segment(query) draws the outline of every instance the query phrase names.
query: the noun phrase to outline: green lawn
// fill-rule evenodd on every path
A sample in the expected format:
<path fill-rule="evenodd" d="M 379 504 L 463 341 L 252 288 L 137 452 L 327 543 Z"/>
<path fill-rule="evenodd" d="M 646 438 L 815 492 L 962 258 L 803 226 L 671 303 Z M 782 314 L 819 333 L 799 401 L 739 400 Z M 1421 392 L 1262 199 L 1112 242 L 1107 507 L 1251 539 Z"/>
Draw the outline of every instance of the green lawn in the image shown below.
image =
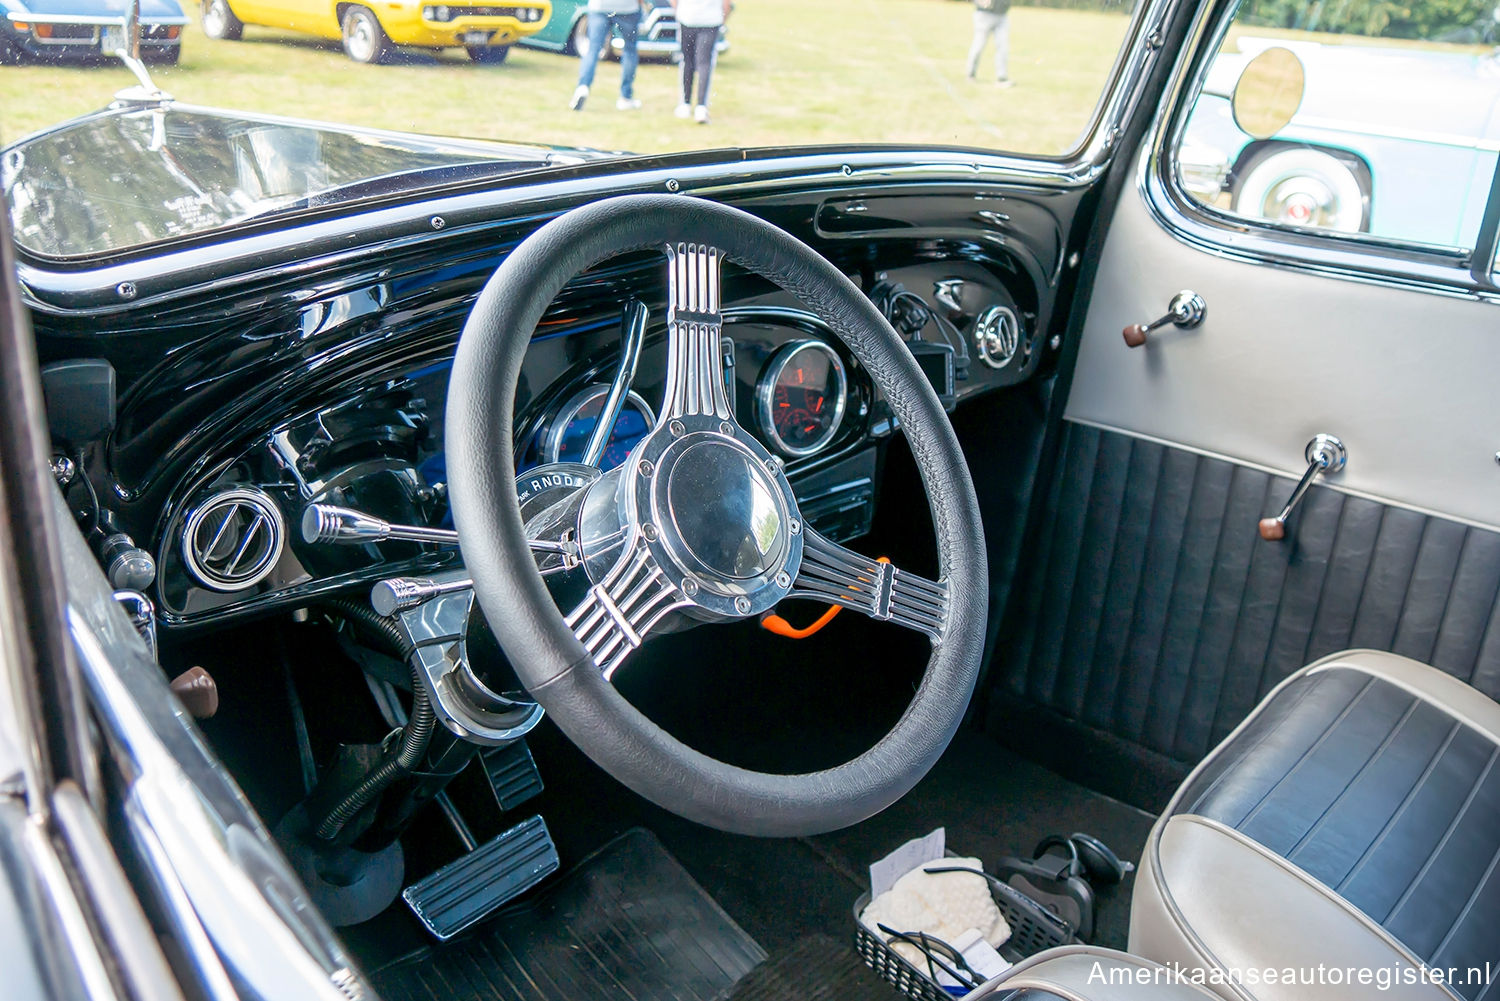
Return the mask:
<path fill-rule="evenodd" d="M 965 79 L 963 63 L 970 35 L 971 4 L 954 0 L 740 0 L 730 25 L 731 50 L 721 59 L 715 78 L 712 125 L 705 127 L 673 118 L 678 71 L 669 64 L 643 64 L 636 84 L 644 109 L 626 114 L 613 109 L 619 66 L 602 63 L 593 99 L 581 114 L 564 107 L 576 80 L 577 59 L 518 47 L 504 66 L 471 65 L 461 51 L 411 54 L 398 65 L 364 66 L 349 61 L 337 47 L 272 30 L 249 28 L 242 42 L 209 41 L 195 26 L 187 32 L 181 65 L 154 71 L 157 84 L 184 102 L 426 133 L 527 140 L 647 152 L 706 147 L 876 141 L 954 144 L 1056 154 L 1070 149 L 1090 117 L 1128 23 L 1125 15 L 1016 7 L 1012 19 L 1012 76 L 1019 85 L 1009 90 Z M 0 67 L 0 137 L 9 140 L 103 106 L 134 79 L 118 64 L 92 68 Z M 993 67 L 987 52 L 980 81 Z"/>

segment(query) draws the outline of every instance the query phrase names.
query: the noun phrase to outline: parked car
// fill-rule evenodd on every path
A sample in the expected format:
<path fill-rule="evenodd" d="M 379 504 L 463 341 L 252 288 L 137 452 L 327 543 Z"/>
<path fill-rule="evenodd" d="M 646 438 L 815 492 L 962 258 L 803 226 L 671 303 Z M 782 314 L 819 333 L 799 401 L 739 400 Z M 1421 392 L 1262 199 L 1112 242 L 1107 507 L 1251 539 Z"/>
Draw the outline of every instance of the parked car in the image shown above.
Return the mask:
<path fill-rule="evenodd" d="M 361 63 L 382 63 L 398 46 L 437 49 L 461 46 L 476 63 L 497 64 L 505 61 L 512 45 L 545 27 L 551 14 L 551 0 L 520 0 L 502 5 L 470 5 L 433 2 L 401 2 L 397 0 L 372 0 L 368 4 L 319 0 L 293 0 L 289 3 L 267 0 L 202 0 L 202 27 L 209 38 L 239 40 L 246 24 L 280 28 L 340 40 L 347 55 Z"/>
<path fill-rule="evenodd" d="M 30 58 L 38 61 L 77 62 L 113 59 L 116 50 L 124 48 L 123 5 L 117 0 L 0 0 L 0 65 Z M 183 27 L 189 22 L 178 0 L 141 0 L 140 54 L 146 62 L 172 64 L 180 58 Z"/>
<path fill-rule="evenodd" d="M 1067 10 L 1059 22 L 1120 36 L 1087 66 L 1071 30 L 1051 56 L 1067 88 L 1092 73 L 1073 148 L 1030 151 L 951 143 L 953 117 L 1010 97 L 920 62 L 931 89 L 881 88 L 916 49 L 881 19 L 833 67 L 880 111 L 906 100 L 933 130 L 901 135 L 885 113 L 832 140 L 849 100 L 817 92 L 831 39 L 784 32 L 809 71 L 807 94 L 763 103 L 760 142 L 682 150 L 669 110 L 636 133 L 661 146 L 632 154 L 403 134 L 186 105 L 144 82 L 94 111 L 0 148 L 0 966 L 5 1001 L 1009 1001 L 1494 1001 L 1500 958 L 1500 280 L 1500 168 L 1492 160 L 1465 247 L 1230 214 L 1184 190 L 1186 141 L 1205 73 L 1236 17 L 1218 0 L 1143 0 L 1130 17 Z M 1373 157 L 1376 205 L 1475 183 L 1469 159 L 1412 179 Z M 1268 101 L 1235 109 L 1254 135 L 1297 112 Z M 865 0 L 821 0 L 846 21 L 883 8 Z M 970 12 L 934 3 L 960 41 Z M 817 130 L 774 132 L 813 109 Z M 1433 107 L 1434 129 L 1468 111 Z M 388 75 L 419 89 L 427 69 Z M 1412 128 L 1393 99 L 1391 132 Z"/>
<path fill-rule="evenodd" d="M 1437 246 L 1461 246 L 1474 240 L 1500 140 L 1500 50 L 1483 53 L 1280 40 L 1247 36 L 1238 40 L 1237 50 L 1218 54 L 1187 126 L 1186 139 L 1192 150 L 1184 164 L 1184 179 L 1195 194 L 1209 203 L 1222 199 L 1231 213 L 1285 223 L 1406 239 Z M 1272 50 L 1293 53 L 1306 75 L 1302 96 L 1290 120 L 1273 135 L 1252 136 L 1237 124 L 1231 102 L 1241 74 L 1257 56 Z M 1461 179 L 1447 184 L 1421 183 L 1428 176 Z"/>
<path fill-rule="evenodd" d="M 587 0 L 554 0 L 552 18 L 544 29 L 522 40 L 522 45 L 578 56 L 587 48 Z M 670 0 L 648 0 L 648 9 L 643 14 L 638 37 L 638 54 L 645 59 L 654 58 L 676 60 L 680 58 L 675 14 Z M 618 58 L 623 48 L 623 41 L 617 31 L 612 31 L 606 57 Z M 720 54 L 728 50 L 727 26 L 721 30 L 716 47 Z"/>

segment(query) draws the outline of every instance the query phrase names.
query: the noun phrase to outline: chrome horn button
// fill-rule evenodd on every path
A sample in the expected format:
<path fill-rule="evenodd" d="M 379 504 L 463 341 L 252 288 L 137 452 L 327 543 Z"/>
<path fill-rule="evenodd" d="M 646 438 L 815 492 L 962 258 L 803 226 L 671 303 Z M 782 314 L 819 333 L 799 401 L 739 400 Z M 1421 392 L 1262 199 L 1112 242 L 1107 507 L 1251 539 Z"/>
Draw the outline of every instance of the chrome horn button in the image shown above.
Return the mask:
<path fill-rule="evenodd" d="M 666 494 L 673 523 L 684 550 L 708 573 L 740 581 L 758 577 L 777 564 L 785 543 L 783 517 L 772 486 L 761 467 L 744 449 L 720 441 L 704 440 L 683 450 L 667 474 Z"/>
<path fill-rule="evenodd" d="M 633 526 L 670 583 L 691 602 L 689 615 L 710 620 L 741 618 L 769 610 L 785 597 L 801 563 L 803 542 L 796 500 L 780 464 L 761 444 L 738 427 L 705 415 L 680 417 L 678 430 L 660 428 L 640 443 L 621 486 L 620 523 Z"/>

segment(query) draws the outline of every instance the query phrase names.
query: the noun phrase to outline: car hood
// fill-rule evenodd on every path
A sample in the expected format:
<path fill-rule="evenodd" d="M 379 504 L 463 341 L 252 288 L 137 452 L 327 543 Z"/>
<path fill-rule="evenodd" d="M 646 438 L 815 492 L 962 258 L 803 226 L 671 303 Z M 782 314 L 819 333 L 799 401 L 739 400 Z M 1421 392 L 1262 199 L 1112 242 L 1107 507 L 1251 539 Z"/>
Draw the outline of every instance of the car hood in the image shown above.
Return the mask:
<path fill-rule="evenodd" d="M 516 173 L 618 155 L 579 149 L 439 138 L 336 127 L 280 118 L 223 113 L 207 109 L 170 105 L 145 107 L 119 106 L 22 140 L 0 152 L 0 177 L 11 207 L 16 242 L 29 253 L 48 258 L 97 258 L 169 241 L 201 236 L 271 217 L 394 197 L 458 183 L 497 179 Z"/>
<path fill-rule="evenodd" d="M 5 0 L 4 8 L 15 13 L 28 13 L 47 16 L 59 16 L 124 17 L 128 0 Z M 145 22 L 157 18 L 180 18 L 184 17 L 182 8 L 176 0 L 140 0 L 140 16 Z"/>

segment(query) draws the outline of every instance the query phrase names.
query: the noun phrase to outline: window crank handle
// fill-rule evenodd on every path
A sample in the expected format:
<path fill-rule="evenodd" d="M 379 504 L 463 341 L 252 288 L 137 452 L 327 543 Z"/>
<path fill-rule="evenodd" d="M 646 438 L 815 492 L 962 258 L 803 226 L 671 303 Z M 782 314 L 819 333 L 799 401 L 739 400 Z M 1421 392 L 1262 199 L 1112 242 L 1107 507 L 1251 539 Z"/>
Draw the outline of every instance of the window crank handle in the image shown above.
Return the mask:
<path fill-rule="evenodd" d="M 1133 324 L 1125 327 L 1122 333 L 1127 347 L 1134 348 L 1144 345 L 1150 332 L 1170 323 L 1180 329 L 1191 329 L 1200 325 L 1206 314 L 1206 303 L 1202 296 L 1190 290 L 1182 290 L 1170 300 L 1167 314 L 1145 324 Z"/>
<path fill-rule="evenodd" d="M 1258 526 L 1261 537 L 1268 541 L 1279 541 L 1285 537 L 1285 525 L 1291 514 L 1320 474 L 1329 475 L 1340 472 L 1347 464 L 1347 451 L 1340 438 L 1327 434 L 1317 434 L 1306 446 L 1304 456 L 1309 464 L 1286 504 L 1278 515 L 1262 519 Z"/>

